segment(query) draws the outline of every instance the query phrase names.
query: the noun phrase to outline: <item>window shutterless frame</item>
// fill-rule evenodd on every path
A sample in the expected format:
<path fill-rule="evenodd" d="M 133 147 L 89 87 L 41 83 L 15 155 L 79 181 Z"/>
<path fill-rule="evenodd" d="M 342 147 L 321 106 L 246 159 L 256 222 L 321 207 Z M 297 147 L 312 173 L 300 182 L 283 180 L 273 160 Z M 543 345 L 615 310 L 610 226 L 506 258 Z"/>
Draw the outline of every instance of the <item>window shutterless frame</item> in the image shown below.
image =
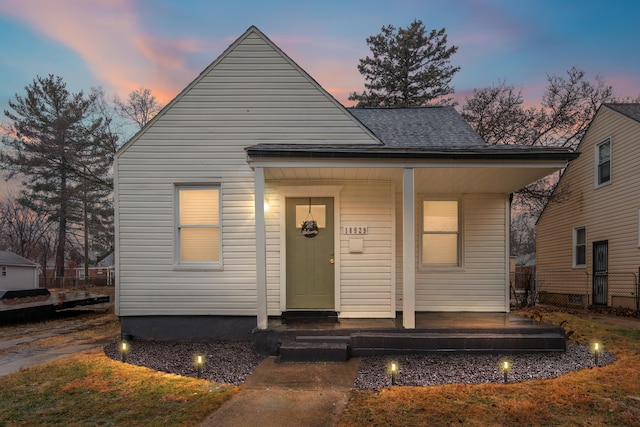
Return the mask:
<path fill-rule="evenodd" d="M 456 267 L 462 266 L 462 203 L 461 198 L 423 196 L 422 200 L 421 217 L 420 264 L 423 268 Z"/>
<path fill-rule="evenodd" d="M 610 183 L 611 179 L 611 167 L 612 149 L 611 138 L 607 138 L 607 139 L 599 143 L 595 147 L 595 184 L 596 188 Z"/>
<path fill-rule="evenodd" d="M 579 226 L 573 228 L 572 249 L 572 268 L 586 268 L 586 226 Z"/>
<path fill-rule="evenodd" d="M 222 211 L 221 205 L 222 195 L 220 183 L 189 183 L 174 185 L 174 202 L 175 206 L 174 215 L 174 236 L 175 241 L 174 250 L 174 264 L 177 268 L 200 269 L 220 269 L 222 265 L 222 229 L 221 225 Z"/>

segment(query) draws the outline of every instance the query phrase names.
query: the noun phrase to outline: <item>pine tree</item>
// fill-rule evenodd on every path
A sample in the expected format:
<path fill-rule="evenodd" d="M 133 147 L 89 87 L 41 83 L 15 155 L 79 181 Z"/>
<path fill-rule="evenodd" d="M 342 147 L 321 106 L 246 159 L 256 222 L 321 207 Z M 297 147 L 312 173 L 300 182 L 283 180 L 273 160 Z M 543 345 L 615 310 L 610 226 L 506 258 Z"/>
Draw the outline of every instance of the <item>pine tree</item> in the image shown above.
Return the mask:
<path fill-rule="evenodd" d="M 56 275 L 59 279 L 64 277 L 65 260 L 68 232 L 74 223 L 78 223 L 83 190 L 90 184 L 104 192 L 113 185 L 109 173 L 116 145 L 116 138 L 109 132 L 107 120 L 95 114 L 96 95 L 92 94 L 87 96 L 81 91 L 77 93 L 70 93 L 61 77 L 50 75 L 46 78 L 38 77 L 29 85 L 25 87 L 26 96 L 15 95 L 15 100 L 8 102 L 12 111 L 5 110 L 5 116 L 11 120 L 10 135 L 2 138 L 6 149 L 0 153 L 0 162 L 9 178 L 17 176 L 22 179 L 23 190 L 30 196 L 24 200 L 31 200 L 47 212 L 50 218 L 57 223 L 57 242 L 55 254 Z"/>
<path fill-rule="evenodd" d="M 440 104 L 448 104 L 453 100 L 447 96 L 454 93 L 454 89 L 450 85 L 453 75 L 461 69 L 450 64 L 450 58 L 458 50 L 456 46 L 448 47 L 445 29 L 433 30 L 427 35 L 425 27 L 420 20 L 415 20 L 409 27 L 397 29 L 390 25 L 382 28 L 380 34 L 366 38 L 373 56 L 361 59 L 357 69 L 366 78 L 365 91 L 360 94 L 353 92 L 348 99 L 358 101 L 357 107 L 402 107 L 423 106 L 435 101 Z"/>

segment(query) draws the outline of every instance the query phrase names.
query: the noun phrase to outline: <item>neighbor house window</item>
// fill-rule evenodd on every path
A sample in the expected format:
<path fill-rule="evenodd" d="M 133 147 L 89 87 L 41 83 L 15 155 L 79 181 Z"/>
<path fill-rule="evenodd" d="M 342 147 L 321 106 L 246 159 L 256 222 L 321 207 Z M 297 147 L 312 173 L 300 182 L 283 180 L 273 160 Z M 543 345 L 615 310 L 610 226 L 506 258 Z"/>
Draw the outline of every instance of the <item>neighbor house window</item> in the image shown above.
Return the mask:
<path fill-rule="evenodd" d="M 220 263 L 221 234 L 220 223 L 220 186 L 178 186 L 177 191 L 177 202 L 178 206 L 177 213 L 177 247 L 179 263 Z"/>
<path fill-rule="evenodd" d="M 458 200 L 424 200 L 423 205 L 422 252 L 422 265 L 437 265 L 456 266 L 460 265 L 460 212 Z"/>
<path fill-rule="evenodd" d="M 573 267 L 586 267 L 586 227 L 577 227 L 573 229 Z"/>
<path fill-rule="evenodd" d="M 610 139 L 609 139 L 597 145 L 596 150 L 596 160 L 597 162 L 596 167 L 597 185 L 601 185 L 605 184 L 609 182 L 611 178 L 611 143 Z"/>
<path fill-rule="evenodd" d="M 7 275 L 7 268 L 6 266 L 2 266 L 1 268 L 0 266 L 0 276 L 2 277 L 6 277 Z"/>

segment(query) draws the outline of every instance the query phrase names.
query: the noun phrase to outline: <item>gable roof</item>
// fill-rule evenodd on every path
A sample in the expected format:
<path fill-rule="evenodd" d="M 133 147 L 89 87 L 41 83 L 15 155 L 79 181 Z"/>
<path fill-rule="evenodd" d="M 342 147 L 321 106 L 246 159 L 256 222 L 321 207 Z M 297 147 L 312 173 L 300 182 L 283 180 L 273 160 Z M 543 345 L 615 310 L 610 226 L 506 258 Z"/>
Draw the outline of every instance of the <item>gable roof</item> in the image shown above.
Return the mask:
<path fill-rule="evenodd" d="M 632 119 L 636 121 L 640 122 L 640 103 L 606 103 L 604 105 L 611 109 Z"/>
<path fill-rule="evenodd" d="M 480 137 L 453 107 L 449 106 L 439 107 L 387 108 L 353 108 L 348 110 L 379 137 L 386 146 L 400 148 L 423 147 L 462 148 L 481 147 L 486 145 L 485 141 Z"/>
<path fill-rule="evenodd" d="M 320 93 L 322 97 L 342 113 L 346 120 L 352 123 L 354 127 L 359 128 L 367 138 L 372 140 L 379 144 L 383 144 L 377 138 L 374 133 L 348 112 L 346 108 L 329 93 L 312 77 L 275 44 L 263 33 L 256 26 L 251 26 L 208 66 L 155 116 L 150 121 L 122 146 L 117 150 L 116 157 L 118 157 L 124 152 L 161 119 L 169 111 L 196 86 L 202 81 L 207 79 L 208 75 L 229 57 L 233 56 L 235 51 L 238 51 L 242 56 L 243 44 L 249 45 L 253 44 L 258 40 L 266 45 L 271 49 L 285 62 L 298 72 L 307 83 Z"/>
<path fill-rule="evenodd" d="M 38 264 L 30 260 L 8 251 L 0 251 L 0 265 L 9 266 L 27 266 L 38 267 Z"/>

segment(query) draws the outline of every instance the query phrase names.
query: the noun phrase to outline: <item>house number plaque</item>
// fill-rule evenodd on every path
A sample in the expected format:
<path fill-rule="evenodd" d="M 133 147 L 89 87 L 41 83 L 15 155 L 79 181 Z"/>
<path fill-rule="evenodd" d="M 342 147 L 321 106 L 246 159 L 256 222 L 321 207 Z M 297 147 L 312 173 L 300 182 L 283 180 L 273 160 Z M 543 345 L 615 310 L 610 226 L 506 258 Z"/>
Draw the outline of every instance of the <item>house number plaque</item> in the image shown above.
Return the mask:
<path fill-rule="evenodd" d="M 365 225 L 347 225 L 343 226 L 343 234 L 348 235 L 364 235 L 368 234 L 368 227 Z"/>

